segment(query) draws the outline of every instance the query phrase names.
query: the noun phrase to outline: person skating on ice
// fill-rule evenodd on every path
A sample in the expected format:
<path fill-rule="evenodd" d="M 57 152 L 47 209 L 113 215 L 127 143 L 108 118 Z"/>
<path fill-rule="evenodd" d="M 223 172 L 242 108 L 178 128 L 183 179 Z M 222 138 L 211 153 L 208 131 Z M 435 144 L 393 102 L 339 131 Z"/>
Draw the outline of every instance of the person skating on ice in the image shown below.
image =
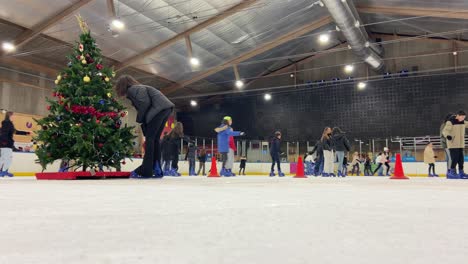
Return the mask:
<path fill-rule="evenodd" d="M 174 108 L 174 104 L 157 89 L 150 86 L 142 85 L 131 76 L 125 75 L 119 78 L 115 86 L 116 93 L 121 97 L 125 96 L 129 99 L 137 111 L 136 122 L 140 123 L 144 135 L 146 139 L 146 147 L 142 165 L 140 166 L 131 173 L 131 178 L 146 178 L 153 177 L 162 178 L 163 175 L 160 163 L 161 158 L 160 137 L 166 123 Z"/>
<path fill-rule="evenodd" d="M 446 137 L 447 141 L 447 146 L 450 151 L 451 161 L 452 159 L 450 170 L 446 178 L 453 179 L 468 179 L 468 176 L 464 172 L 464 159 L 465 137 L 465 131 L 468 126 L 468 122 L 466 120 L 465 122 L 466 114 L 462 109 L 453 116 L 447 121 L 442 134 Z M 456 168 L 458 164 L 458 174 Z"/>
<path fill-rule="evenodd" d="M 348 139 L 347 138 L 345 133 L 338 127 L 334 127 L 333 129 L 332 136 L 332 140 L 334 147 L 333 149 L 336 151 L 336 155 L 338 164 L 337 176 L 339 177 L 343 177 L 347 176 L 343 173 L 345 172 L 344 167 L 344 158 L 346 153 L 350 151 L 351 147 Z"/>
<path fill-rule="evenodd" d="M 246 175 L 245 172 L 246 165 L 247 159 L 245 156 L 242 156 L 240 160 L 240 164 L 239 175 L 244 175 L 244 176 Z"/>
<path fill-rule="evenodd" d="M 243 136 L 246 134 L 243 132 L 235 131 L 231 128 L 232 122 L 232 118 L 229 116 L 225 116 L 222 121 L 220 126 L 215 129 L 217 133 L 218 152 L 221 154 L 222 168 L 220 174 L 222 176 L 228 177 L 233 176 L 232 172 L 228 171 L 226 168 L 226 164 L 228 156 L 229 150 L 229 136 Z"/>
<path fill-rule="evenodd" d="M 189 143 L 188 146 L 188 148 L 185 159 L 188 160 L 189 164 L 189 176 L 197 176 L 195 170 L 196 154 L 197 148 L 193 143 Z"/>
<path fill-rule="evenodd" d="M 384 166 L 385 166 L 387 170 L 385 175 L 388 176 L 390 176 L 390 154 L 389 149 L 388 147 L 384 147 L 384 154 L 383 152 L 384 158 Z"/>
<path fill-rule="evenodd" d="M 330 177 L 330 176 L 334 177 L 337 176 L 333 173 L 334 169 L 334 157 L 333 148 L 334 150 L 333 142 L 331 138 L 332 130 L 330 127 L 326 127 L 323 132 L 321 140 L 322 150 L 323 148 L 324 163 L 322 176 L 325 177 Z"/>
<path fill-rule="evenodd" d="M 385 161 L 385 155 L 383 153 L 379 153 L 377 157 L 376 158 L 375 162 L 377 165 L 376 169 L 374 171 L 372 174 L 372 176 L 376 174 L 375 173 L 381 169 Z M 380 171 L 378 175 L 379 176 L 383 176 L 383 175 Z"/>
<path fill-rule="evenodd" d="M 9 177 L 13 177 L 14 175 L 8 171 L 12 163 L 12 155 L 14 147 L 14 141 L 13 136 L 14 134 L 21 135 L 29 135 L 31 132 L 16 130 L 11 120 L 13 116 L 13 112 L 8 111 L 5 115 L 5 117 L 1 124 L 0 133 L 0 178 L 5 176 Z"/>
<path fill-rule="evenodd" d="M 282 135 L 280 131 L 276 131 L 274 135 L 274 137 L 271 141 L 270 154 L 272 159 L 272 163 L 271 168 L 270 177 L 272 177 L 276 176 L 274 172 L 275 163 L 277 166 L 278 176 L 280 177 L 284 177 L 285 175 L 281 170 L 280 162 L 281 148 L 281 139 Z"/>
<path fill-rule="evenodd" d="M 438 177 L 440 176 L 435 173 L 435 159 L 437 158 L 434 153 L 433 148 L 433 144 L 430 142 L 429 141 L 424 151 L 424 163 L 429 165 L 428 172 L 428 177 Z M 432 169 L 432 174 L 431 172 Z"/>
<path fill-rule="evenodd" d="M 172 158 L 171 163 L 171 168 L 168 173 L 165 170 L 164 174 L 167 176 L 174 176 L 178 177 L 182 175 L 178 171 L 179 167 L 178 166 L 179 156 L 182 142 L 191 143 L 195 143 L 189 137 L 184 135 L 183 123 L 179 122 L 176 122 L 174 127 L 168 135 L 169 142 L 168 146 L 169 156 Z"/>
<path fill-rule="evenodd" d="M 446 159 L 446 164 L 447 170 L 446 175 L 448 175 L 450 170 L 451 165 L 451 161 L 450 150 L 447 145 L 447 139 L 443 134 L 443 129 L 444 129 L 446 124 L 454 114 L 453 113 L 449 113 L 444 119 L 441 125 L 440 130 L 440 138 L 441 146 L 444 150 Z"/>
<path fill-rule="evenodd" d="M 205 165 L 207 158 L 206 150 L 204 147 L 203 150 L 202 148 L 198 157 L 199 163 L 199 169 L 197 173 L 197 175 L 200 175 L 200 172 L 204 173 L 201 175 L 206 176 L 205 169 Z"/>

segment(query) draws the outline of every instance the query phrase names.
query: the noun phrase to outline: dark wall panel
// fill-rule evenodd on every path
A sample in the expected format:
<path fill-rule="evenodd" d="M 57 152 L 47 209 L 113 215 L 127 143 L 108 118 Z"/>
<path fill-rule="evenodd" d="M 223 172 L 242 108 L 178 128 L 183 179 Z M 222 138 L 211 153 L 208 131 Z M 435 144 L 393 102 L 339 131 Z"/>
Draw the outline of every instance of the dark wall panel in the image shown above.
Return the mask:
<path fill-rule="evenodd" d="M 193 112 L 178 113 L 179 119 L 186 124 L 186 130 L 188 134 L 207 137 L 214 137 L 213 128 L 218 125 L 223 115 L 231 115 L 234 119 L 233 128 L 247 132 L 249 138 L 258 139 L 267 138 L 276 130 L 281 130 L 287 140 L 312 140 L 319 137 L 324 126 L 339 126 L 352 137 L 365 139 L 375 137 L 437 135 L 441 119 L 450 111 L 456 111 L 460 109 L 467 109 L 468 95 L 468 74 L 459 74 L 433 76 L 414 76 L 380 80 L 371 82 L 364 91 L 358 91 L 354 82 L 331 85 L 316 85 L 306 90 L 273 93 L 273 99 L 269 102 L 265 102 L 262 96 L 241 96 L 226 98 L 224 103 L 217 105 L 210 105 Z"/>

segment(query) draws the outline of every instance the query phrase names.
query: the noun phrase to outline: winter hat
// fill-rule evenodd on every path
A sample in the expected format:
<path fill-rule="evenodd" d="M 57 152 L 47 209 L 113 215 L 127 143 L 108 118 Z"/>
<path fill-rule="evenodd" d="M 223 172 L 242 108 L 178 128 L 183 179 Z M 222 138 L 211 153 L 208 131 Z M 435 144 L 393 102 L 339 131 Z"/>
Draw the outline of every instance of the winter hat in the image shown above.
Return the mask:
<path fill-rule="evenodd" d="M 387 152 L 389 151 L 389 148 L 388 147 L 384 147 L 384 151 Z"/>
<path fill-rule="evenodd" d="M 224 120 L 228 120 L 229 121 L 233 119 L 229 116 L 226 116 L 222 119 Z"/>

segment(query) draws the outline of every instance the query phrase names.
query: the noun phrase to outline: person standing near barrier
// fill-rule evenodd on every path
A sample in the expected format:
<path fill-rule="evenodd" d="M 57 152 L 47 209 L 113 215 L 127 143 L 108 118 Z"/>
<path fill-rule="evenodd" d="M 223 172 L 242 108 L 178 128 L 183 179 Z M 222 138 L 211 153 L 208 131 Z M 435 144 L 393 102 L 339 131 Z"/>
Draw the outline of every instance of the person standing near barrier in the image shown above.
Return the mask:
<path fill-rule="evenodd" d="M 436 156 L 434 154 L 433 148 L 433 144 L 430 142 L 429 142 L 426 147 L 424 151 L 424 163 L 428 164 L 429 165 L 428 172 L 428 177 L 437 177 L 440 176 L 435 173 L 435 160 Z M 432 168 L 432 172 L 431 174 L 431 170 Z"/>
<path fill-rule="evenodd" d="M 466 114 L 463 110 L 460 110 L 446 122 L 446 124 L 443 130 L 443 134 L 447 139 L 447 145 L 450 150 L 450 154 L 452 161 L 449 173 L 448 172 L 447 178 L 452 179 L 468 179 L 468 175 L 464 174 L 464 158 L 465 136 L 465 131 L 468 126 L 468 122 L 466 120 L 465 122 Z M 456 169 L 457 163 L 459 171 L 457 175 Z"/>
<path fill-rule="evenodd" d="M 444 149 L 445 153 L 446 160 L 447 166 L 447 170 L 446 175 L 448 175 L 450 170 L 451 164 L 451 160 L 450 151 L 447 145 L 447 139 L 443 134 L 443 130 L 445 127 L 447 121 L 454 115 L 453 113 L 449 113 L 445 118 L 442 123 L 440 129 L 440 135 L 441 147 Z"/>
<path fill-rule="evenodd" d="M 270 177 L 274 177 L 275 176 L 274 169 L 275 164 L 277 164 L 278 175 L 279 177 L 283 177 L 286 175 L 281 171 L 280 160 L 281 148 L 280 150 L 281 143 L 281 139 L 282 135 L 280 131 L 276 131 L 274 137 L 271 141 L 270 154 L 272 159 L 272 163 L 271 168 Z"/>
<path fill-rule="evenodd" d="M 321 140 L 322 150 L 323 148 L 324 163 L 322 176 L 327 177 L 331 176 L 335 177 L 336 175 L 332 172 L 334 172 L 334 158 L 333 147 L 333 143 L 331 138 L 332 130 L 330 127 L 326 127 L 323 132 Z"/>
<path fill-rule="evenodd" d="M 240 164 L 239 175 L 243 175 L 245 176 L 245 171 L 247 159 L 246 156 L 242 156 L 240 160 Z M 242 174 L 241 173 L 242 171 Z"/>
<path fill-rule="evenodd" d="M 31 132 L 24 131 L 20 131 L 16 130 L 11 120 L 14 113 L 9 111 L 5 114 L 5 118 L 2 122 L 0 130 L 0 178 L 5 176 L 9 177 L 13 177 L 14 175 L 8 171 L 12 163 L 12 159 L 14 144 L 13 134 L 22 135 L 29 135 Z"/>
<path fill-rule="evenodd" d="M 360 156 L 358 152 L 355 152 L 352 157 L 352 163 L 351 161 L 352 169 L 351 175 L 357 174 L 356 175 L 356 176 L 360 176 L 360 162 L 361 164 Z"/>
<path fill-rule="evenodd" d="M 199 157 L 198 155 L 199 165 L 199 169 L 197 173 L 199 176 L 201 171 L 204 173 L 201 175 L 206 176 L 205 169 L 205 165 L 207 158 L 206 150 L 204 147 L 203 149 L 201 149 Z M 203 168 L 203 171 L 202 170 Z"/>
<path fill-rule="evenodd" d="M 384 158 L 384 164 L 387 169 L 386 174 L 386 176 L 390 176 L 390 156 L 389 149 L 388 147 L 384 147 L 384 154 L 383 152 Z"/>
<path fill-rule="evenodd" d="M 332 135 L 332 139 L 337 158 L 338 166 L 337 176 L 340 177 L 344 177 L 346 176 L 344 168 L 344 161 L 345 153 L 350 151 L 351 147 L 349 141 L 346 136 L 344 132 L 338 127 L 334 127 L 333 130 Z"/>
<path fill-rule="evenodd" d="M 323 171 L 324 163 L 324 157 L 323 152 L 322 141 L 320 140 L 318 140 L 314 146 L 313 150 L 312 150 L 311 154 L 312 156 L 315 152 L 316 154 L 316 156 L 314 170 L 314 175 L 317 176 L 321 175 Z"/>

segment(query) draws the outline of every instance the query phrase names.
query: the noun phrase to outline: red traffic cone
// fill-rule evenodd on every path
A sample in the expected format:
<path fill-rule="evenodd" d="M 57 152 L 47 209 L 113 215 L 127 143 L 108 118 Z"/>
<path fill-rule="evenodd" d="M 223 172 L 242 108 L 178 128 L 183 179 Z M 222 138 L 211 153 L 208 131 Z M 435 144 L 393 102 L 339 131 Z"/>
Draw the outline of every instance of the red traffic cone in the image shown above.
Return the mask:
<path fill-rule="evenodd" d="M 213 155 L 212 160 L 210 174 L 206 177 L 220 177 L 219 173 L 218 175 L 217 166 L 217 161 L 215 157 Z"/>
<path fill-rule="evenodd" d="M 400 154 L 396 154 L 396 161 L 395 165 L 394 174 L 390 179 L 408 179 L 410 178 L 406 176 L 405 177 L 403 168 Z"/>
<path fill-rule="evenodd" d="M 304 169 L 304 164 L 302 160 L 302 157 L 300 157 L 298 158 L 296 174 L 294 177 L 295 178 L 307 178 L 307 176 L 305 176 Z"/>

